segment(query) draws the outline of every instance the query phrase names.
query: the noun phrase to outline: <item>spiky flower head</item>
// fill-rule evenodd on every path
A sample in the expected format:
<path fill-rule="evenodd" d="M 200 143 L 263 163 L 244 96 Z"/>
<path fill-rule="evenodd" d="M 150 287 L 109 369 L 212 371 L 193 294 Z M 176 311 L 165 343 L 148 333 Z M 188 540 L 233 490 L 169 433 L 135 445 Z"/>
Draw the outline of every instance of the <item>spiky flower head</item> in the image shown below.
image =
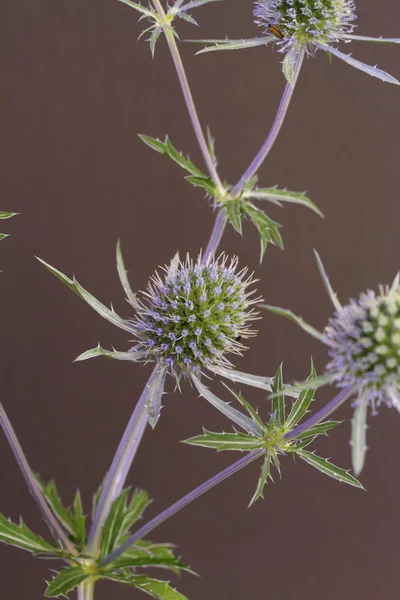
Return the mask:
<path fill-rule="evenodd" d="M 231 353 L 240 354 L 244 347 L 239 340 L 255 334 L 249 327 L 249 322 L 256 318 L 256 313 L 249 307 L 257 301 L 249 298 L 255 292 L 247 290 L 253 281 L 246 268 L 238 271 L 238 258 L 229 259 L 223 254 L 219 258 L 203 263 L 200 256 L 195 262 L 188 257 L 183 263 L 176 257 L 169 266 L 164 268 L 164 277 L 157 274 L 151 279 L 147 289 L 135 305 L 136 316 L 131 322 L 138 342 L 133 351 L 144 352 L 145 359 L 151 359 L 169 367 L 175 372 L 195 372 L 204 367 L 212 369 L 221 366 L 231 366 L 225 355 Z"/>
<path fill-rule="evenodd" d="M 257 0 L 254 12 L 256 23 L 262 27 L 265 33 L 274 33 L 278 37 L 282 36 L 281 43 L 285 47 L 294 43 L 300 45 L 314 43 L 328 44 L 338 40 L 339 37 L 352 32 L 354 28 L 352 22 L 356 19 L 354 2 L 350 0 Z"/>
<path fill-rule="evenodd" d="M 358 300 L 352 300 L 334 314 L 324 332 L 326 342 L 330 347 L 329 354 L 332 360 L 326 367 L 327 372 L 332 374 L 342 387 L 350 386 L 357 390 L 358 396 L 366 398 L 373 407 L 383 402 L 392 405 L 400 406 L 400 288 L 393 289 L 387 287 L 380 287 L 378 295 L 371 290 L 361 294 Z"/>

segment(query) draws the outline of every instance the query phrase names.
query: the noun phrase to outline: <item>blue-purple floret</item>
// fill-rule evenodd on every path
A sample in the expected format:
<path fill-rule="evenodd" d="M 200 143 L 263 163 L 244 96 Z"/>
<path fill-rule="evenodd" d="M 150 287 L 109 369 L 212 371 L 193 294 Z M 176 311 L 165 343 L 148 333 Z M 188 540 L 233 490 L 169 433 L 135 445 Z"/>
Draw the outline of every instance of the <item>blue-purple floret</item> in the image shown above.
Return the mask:
<path fill-rule="evenodd" d="M 137 317 L 131 322 L 138 342 L 134 350 L 146 350 L 146 359 L 153 360 L 183 372 L 198 371 L 203 367 L 210 368 L 214 366 L 230 366 L 226 353 L 240 354 L 244 347 L 239 341 L 240 337 L 247 338 L 255 333 L 248 328 L 248 323 L 255 318 L 255 312 L 249 307 L 257 301 L 249 298 L 253 293 L 247 289 L 253 281 L 251 276 L 246 278 L 247 269 L 237 272 L 237 258 L 228 262 L 226 257 L 222 256 L 203 265 L 200 257 L 195 264 L 188 258 L 185 262 L 166 269 L 166 276 L 162 280 L 158 275 L 153 278 L 144 294 L 144 300 L 137 303 L 136 308 Z"/>

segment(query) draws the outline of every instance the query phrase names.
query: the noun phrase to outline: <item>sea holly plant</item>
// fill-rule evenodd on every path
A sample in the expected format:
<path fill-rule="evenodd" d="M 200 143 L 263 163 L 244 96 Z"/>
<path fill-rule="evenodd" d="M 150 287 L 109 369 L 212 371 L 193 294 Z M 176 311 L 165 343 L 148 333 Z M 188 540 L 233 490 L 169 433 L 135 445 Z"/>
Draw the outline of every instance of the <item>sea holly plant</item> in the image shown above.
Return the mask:
<path fill-rule="evenodd" d="M 325 286 L 334 307 L 334 312 L 323 332 L 320 332 L 290 311 L 275 306 L 263 305 L 268 310 L 293 320 L 304 330 L 327 346 L 330 359 L 326 366 L 325 374 L 313 384 L 319 386 L 327 384 L 334 384 L 343 389 L 337 397 L 337 404 L 342 403 L 346 397 L 354 396 L 354 415 L 352 423 L 352 455 L 354 471 L 358 474 L 362 471 L 365 459 L 366 449 L 367 410 L 369 406 L 374 415 L 381 404 L 396 408 L 400 413 L 400 279 L 398 274 L 391 285 L 380 286 L 377 293 L 371 290 L 361 293 L 358 299 L 352 299 L 343 306 L 332 288 L 319 255 L 316 253 L 317 263 Z M 301 384 L 292 388 L 299 390 L 305 387 Z"/>
<path fill-rule="evenodd" d="M 261 238 L 261 259 L 270 244 L 283 248 L 279 225 L 264 212 L 263 201 L 278 205 L 286 203 L 302 204 L 321 216 L 318 207 L 303 193 L 259 185 L 258 172 L 277 139 L 291 100 L 305 55 L 320 49 L 381 80 L 398 84 L 392 75 L 363 63 L 337 49 L 336 45 L 354 40 L 399 43 L 400 39 L 372 38 L 354 35 L 355 3 L 349 0 L 257 0 L 254 11 L 256 22 L 262 29 L 262 36 L 247 40 L 208 40 L 205 51 L 247 48 L 273 43 L 284 56 L 283 69 L 287 82 L 273 124 L 256 155 L 234 184 L 226 183 L 220 176 L 213 137 L 202 129 L 180 53 L 177 27 L 181 19 L 197 26 L 192 11 L 216 0 L 178 0 L 168 7 L 159 0 L 151 0 L 146 6 L 129 0 L 121 0 L 148 23 L 141 35 L 147 36 L 153 58 L 160 35 L 166 40 L 205 167 L 199 168 L 166 137 L 164 141 L 141 133 L 143 143 L 166 156 L 183 169 L 186 180 L 206 197 L 216 217 L 208 242 L 195 259 L 178 253 L 164 269 L 153 276 L 144 292 L 133 292 L 118 243 L 117 248 L 117 270 L 130 309 L 124 318 L 95 298 L 78 282 L 41 259 L 43 265 L 101 316 L 128 334 L 128 349 L 119 350 L 96 347 L 84 352 L 76 360 L 104 357 L 131 363 L 151 363 L 154 367 L 129 421 L 102 483 L 94 495 L 91 517 L 84 510 L 78 490 L 70 507 L 63 504 L 53 480 L 45 484 L 32 469 L 4 409 L 0 403 L 0 423 L 28 487 L 50 531 L 49 541 L 33 532 L 22 520 L 17 524 L 0 514 L 0 542 L 27 550 L 39 558 L 53 559 L 55 569 L 44 596 L 69 598 L 77 592 L 78 600 L 94 600 L 96 582 L 106 579 L 134 588 L 160 600 L 186 600 L 170 581 L 153 577 L 153 568 L 161 568 L 174 574 L 190 570 L 176 555 L 173 545 L 149 542 L 149 533 L 184 507 L 255 460 L 262 461 L 261 472 L 250 505 L 265 495 L 265 484 L 281 470 L 281 460 L 289 454 L 338 481 L 362 489 L 362 485 L 350 472 L 315 454 L 313 443 L 318 436 L 330 434 L 338 422 L 331 419 L 332 413 L 352 396 L 355 400 L 352 440 L 354 473 L 358 476 L 362 469 L 366 447 L 365 434 L 368 407 L 374 411 L 383 403 L 400 409 L 400 278 L 377 292 L 368 291 L 342 307 L 317 256 L 318 266 L 335 311 L 324 331 L 320 332 L 290 311 L 264 304 L 260 305 L 289 318 L 329 347 L 330 360 L 320 377 L 313 368 L 306 382 L 284 385 L 281 366 L 272 377 L 235 370 L 232 360 L 239 361 L 248 341 L 256 334 L 253 325 L 261 299 L 255 295 L 253 274 L 237 258 L 218 251 L 228 222 L 243 235 L 242 221 L 251 220 Z M 148 423 L 154 428 L 160 419 L 163 396 L 168 377 L 183 395 L 194 390 L 228 418 L 227 432 L 212 432 L 207 429 L 185 441 L 189 445 L 227 451 L 239 451 L 244 455 L 143 524 L 138 523 L 150 501 L 146 491 L 128 488 L 125 483 Z M 341 388 L 331 401 L 310 415 L 316 390 L 326 382 Z M 263 396 L 260 412 L 232 384 L 260 389 Z M 223 400 L 211 389 L 221 378 L 228 381 L 233 403 Z M 0 212 L 0 219 L 11 218 L 15 213 Z"/>

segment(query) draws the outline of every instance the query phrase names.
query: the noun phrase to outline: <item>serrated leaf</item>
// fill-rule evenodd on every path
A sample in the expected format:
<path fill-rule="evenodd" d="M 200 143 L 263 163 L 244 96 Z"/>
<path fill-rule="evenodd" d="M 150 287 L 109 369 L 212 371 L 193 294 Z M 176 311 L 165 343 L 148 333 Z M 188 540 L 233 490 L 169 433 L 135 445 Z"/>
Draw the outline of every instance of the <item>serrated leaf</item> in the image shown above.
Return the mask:
<path fill-rule="evenodd" d="M 279 315 L 285 317 L 294 322 L 298 325 L 305 331 L 321 342 L 325 344 L 327 343 L 322 333 L 306 322 L 300 317 L 296 315 L 291 311 L 280 307 L 269 305 L 264 304 L 260 304 L 259 306 L 269 311 Z"/>
<path fill-rule="evenodd" d="M 121 2 L 132 8 L 133 8 L 147 17 L 152 19 L 157 18 L 157 14 L 152 11 L 148 9 L 147 9 L 141 5 L 130 0 L 118 0 Z"/>
<path fill-rule="evenodd" d="M 124 352 L 114 351 L 110 351 L 103 349 L 99 344 L 97 347 L 86 351 L 77 357 L 74 362 L 82 361 L 101 356 L 118 360 L 130 361 L 134 362 L 139 360 L 146 355 L 146 351 L 132 351 Z"/>
<path fill-rule="evenodd" d="M 141 134 L 139 134 L 139 138 L 146 144 L 153 149 L 167 156 L 185 170 L 195 177 L 206 178 L 202 171 L 195 166 L 189 158 L 184 157 L 182 153 L 177 150 L 172 144 L 167 135 L 165 142 L 155 138 Z"/>
<path fill-rule="evenodd" d="M 262 38 L 242 39 L 233 40 L 223 39 L 208 40 L 204 39 L 200 40 L 194 40 L 190 39 L 184 41 L 192 43 L 202 43 L 209 45 L 196 53 L 196 55 L 203 54 L 209 52 L 224 50 L 238 50 L 260 46 L 266 45 L 274 40 L 268 37 L 260 37 Z"/>
<path fill-rule="evenodd" d="M 59 550 L 31 531 L 24 523 L 21 518 L 20 524 L 16 524 L 8 520 L 4 515 L 0 513 L 0 542 L 10 545 L 35 553 L 47 553 L 58 554 Z"/>
<path fill-rule="evenodd" d="M 227 200 L 224 204 L 227 214 L 229 220 L 234 228 L 242 235 L 242 222 L 241 201 L 238 199 L 235 200 Z"/>
<path fill-rule="evenodd" d="M 168 582 L 154 579 L 146 576 L 135 575 L 131 576 L 127 575 L 105 574 L 104 577 L 113 581 L 119 582 L 129 586 L 138 588 L 145 592 L 154 598 L 161 600 L 189 600 L 168 584 Z"/>
<path fill-rule="evenodd" d="M 129 490 L 124 490 L 114 501 L 111 507 L 110 512 L 106 520 L 101 533 L 100 552 L 100 557 L 103 558 L 113 551 L 117 546 L 121 535 L 125 534 L 126 530 L 124 526 L 124 517 L 126 512 Z"/>
<path fill-rule="evenodd" d="M 182 563 L 179 558 L 175 557 L 170 546 L 162 545 L 157 545 L 147 544 L 142 547 L 136 546 L 129 549 L 114 561 L 107 565 L 107 570 L 114 572 L 117 570 L 129 568 L 142 568 L 155 567 L 168 569 L 177 574 L 181 569 L 190 572 L 192 571 Z"/>
<path fill-rule="evenodd" d="M 217 166 L 218 162 L 216 154 L 215 143 L 215 138 L 212 136 L 211 131 L 209 127 L 208 126 L 206 131 L 207 135 L 207 142 L 210 155 L 214 166 Z"/>
<path fill-rule="evenodd" d="M 275 424 L 280 427 L 284 424 L 285 420 L 285 407 L 284 390 L 283 381 L 282 366 L 281 364 L 275 375 L 273 384 L 271 385 L 273 394 L 272 401 L 272 412 Z"/>
<path fill-rule="evenodd" d="M 261 252 L 260 261 L 262 261 L 264 255 L 268 244 L 270 242 L 282 249 L 283 249 L 283 242 L 278 230 L 279 226 L 276 222 L 271 219 L 263 212 L 247 201 L 243 206 L 245 212 L 259 232 L 261 245 Z"/>
<path fill-rule="evenodd" d="M 4 234 L 0 233 L 0 241 L 6 238 L 7 237 L 9 237 L 9 234 Z"/>
<path fill-rule="evenodd" d="M 124 290 L 128 300 L 135 309 L 137 306 L 137 301 L 136 296 L 132 290 L 128 278 L 123 259 L 120 241 L 118 240 L 117 244 L 116 255 L 117 269 L 121 284 Z"/>
<path fill-rule="evenodd" d="M 245 409 L 256 424 L 260 429 L 261 433 L 266 429 L 266 427 L 260 416 L 250 403 L 246 401 L 244 397 L 230 388 L 224 383 L 223 384 L 237 400 Z"/>
<path fill-rule="evenodd" d="M 198 177 L 200 176 L 189 175 L 184 178 L 195 187 L 200 187 L 204 189 L 207 193 L 209 195 L 213 197 L 218 197 L 219 195 L 218 190 L 210 177 L 204 176 Z"/>
<path fill-rule="evenodd" d="M 151 502 L 150 498 L 145 490 L 135 490 L 127 507 L 124 517 L 122 529 L 125 529 L 126 533 L 139 519 L 141 519 L 144 512 Z"/>
<path fill-rule="evenodd" d="M 367 414 L 368 402 L 366 397 L 359 398 L 359 401 L 355 408 L 352 423 L 351 445 L 352 451 L 352 461 L 354 473 L 358 476 L 361 472 L 364 465 L 367 448 L 366 440 L 367 422 Z"/>
<path fill-rule="evenodd" d="M 250 435 L 239 433 L 216 433 L 203 429 L 203 435 L 195 436 L 184 441 L 186 444 L 215 449 L 221 451 L 250 451 L 254 449 L 263 447 L 264 443 L 263 440 Z"/>
<path fill-rule="evenodd" d="M 146 405 L 148 421 L 153 429 L 156 425 L 160 416 L 162 405 L 162 397 L 164 393 L 165 381 L 167 373 L 167 367 L 160 367 L 156 372 L 147 388 L 147 396 Z"/>
<path fill-rule="evenodd" d="M 85 525 L 86 518 L 83 512 L 80 490 L 77 490 L 73 502 L 73 510 L 75 525 L 75 536 L 78 542 L 84 544 L 86 540 L 86 536 Z"/>
<path fill-rule="evenodd" d="M 249 508 L 257 499 L 263 498 L 263 493 L 264 487 L 267 482 L 268 477 L 270 477 L 271 457 L 271 453 L 268 451 L 264 459 L 260 475 L 258 481 L 255 493 L 251 499 L 249 504 Z"/>
<path fill-rule="evenodd" d="M 196 376 L 192 375 L 192 380 L 200 394 L 202 396 L 223 414 L 229 418 L 248 433 L 255 436 L 260 436 L 261 432 L 259 426 L 251 419 L 224 401 L 219 398 L 214 394 L 205 386 L 201 382 Z"/>
<path fill-rule="evenodd" d="M 358 488 L 364 489 L 361 483 L 349 473 L 349 472 L 334 465 L 327 460 L 305 450 L 299 450 L 296 454 L 306 462 L 323 473 L 343 483 L 345 483 Z"/>
<path fill-rule="evenodd" d="M 342 309 L 342 306 L 338 299 L 337 294 L 333 290 L 321 259 L 317 251 L 315 249 L 314 252 L 317 262 L 318 269 L 322 278 L 326 291 L 327 291 L 331 301 L 336 310 L 339 311 Z"/>
<path fill-rule="evenodd" d="M 55 481 L 51 480 L 46 484 L 42 481 L 38 475 L 35 476 L 41 488 L 43 494 L 52 511 L 55 515 L 61 524 L 72 536 L 76 536 L 75 523 L 75 518 L 71 511 L 65 507 L 60 498 Z"/>
<path fill-rule="evenodd" d="M 218 374 L 236 383 L 242 383 L 249 386 L 268 391 L 272 391 L 271 385 L 273 381 L 273 378 L 269 377 L 260 376 L 221 367 L 212 367 L 212 371 L 216 374 Z M 291 386 L 285 386 L 285 395 L 297 398 L 299 394 L 291 390 Z"/>
<path fill-rule="evenodd" d="M 328 431 L 329 431 L 341 423 L 340 421 L 329 421 L 320 423 L 313 426 L 308 429 L 295 438 L 293 440 L 300 440 L 307 439 L 311 437 L 315 438 L 320 435 L 326 435 Z"/>
<path fill-rule="evenodd" d="M 193 0 L 182 6 L 180 10 L 183 11 L 191 10 L 211 2 L 221 1 L 223 0 Z M 175 4 L 174 7 L 176 6 Z"/>
<path fill-rule="evenodd" d="M 299 395 L 297 399 L 293 404 L 291 410 L 287 419 L 285 423 L 285 427 L 289 430 L 293 428 L 303 417 L 307 412 L 310 405 L 314 397 L 315 392 L 315 388 L 309 387 L 309 389 L 302 390 Z M 317 374 L 314 367 L 313 362 L 311 365 L 311 371 L 310 375 L 307 380 L 307 384 L 311 386 L 311 381 L 317 377 Z"/>
<path fill-rule="evenodd" d="M 86 302 L 99 314 L 104 318 L 118 327 L 132 334 L 132 328 L 127 321 L 118 316 L 113 309 L 109 309 L 83 288 L 75 279 L 71 280 L 61 272 L 43 260 L 37 257 L 40 262 L 54 275 L 70 289 Z"/>
<path fill-rule="evenodd" d="M 88 578 L 88 574 L 84 572 L 80 566 L 76 566 L 65 569 L 58 573 L 54 579 L 49 584 L 45 592 L 45 597 L 57 597 L 62 596 L 68 598 L 67 594 L 79 585 L 86 579 Z"/>
<path fill-rule="evenodd" d="M 285 202 L 302 205 L 310 209 L 320 216 L 323 217 L 322 213 L 313 201 L 312 201 L 302 192 L 294 192 L 285 190 L 281 190 L 275 187 L 270 188 L 253 188 L 243 192 L 242 197 L 245 198 L 250 198 L 269 201 L 280 206 Z"/>

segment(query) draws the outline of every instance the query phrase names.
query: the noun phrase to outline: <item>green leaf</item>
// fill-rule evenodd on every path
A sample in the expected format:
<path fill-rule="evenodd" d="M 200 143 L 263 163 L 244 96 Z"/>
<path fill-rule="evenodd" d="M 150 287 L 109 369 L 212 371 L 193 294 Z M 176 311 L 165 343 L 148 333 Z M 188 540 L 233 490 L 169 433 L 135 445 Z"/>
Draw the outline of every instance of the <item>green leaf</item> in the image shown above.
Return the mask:
<path fill-rule="evenodd" d="M 204 176 L 201 177 L 197 176 L 191 175 L 189 176 L 185 176 L 185 179 L 195 187 L 200 187 L 204 189 L 209 196 L 215 197 L 219 197 L 219 193 L 218 190 L 210 177 Z"/>
<path fill-rule="evenodd" d="M 263 493 L 264 487 L 267 482 L 268 477 L 270 477 L 271 457 L 271 453 L 272 452 L 268 451 L 265 457 L 255 492 L 249 503 L 249 507 L 258 499 L 263 497 Z"/>
<path fill-rule="evenodd" d="M 351 445 L 352 451 L 352 461 L 354 473 L 358 476 L 361 472 L 364 465 L 367 448 L 366 440 L 367 422 L 367 414 L 368 402 L 366 397 L 363 397 L 358 400 L 358 403 L 355 408 L 352 423 Z"/>
<path fill-rule="evenodd" d="M 285 419 L 285 400 L 283 391 L 284 389 L 283 383 L 282 364 L 281 364 L 276 373 L 274 378 L 274 382 L 271 387 L 272 387 L 273 396 L 272 399 L 272 412 L 274 419 L 275 424 L 279 427 L 283 426 Z"/>
<path fill-rule="evenodd" d="M 298 68 L 299 64 L 299 60 L 303 60 L 304 52 L 299 46 L 293 46 L 285 55 L 282 65 L 282 70 L 286 79 L 291 87 L 294 88 L 297 78 L 299 70 Z"/>
<path fill-rule="evenodd" d="M 300 450 L 296 453 L 306 462 L 323 473 L 343 483 L 345 483 L 358 488 L 364 489 L 361 483 L 357 479 L 350 475 L 348 471 L 342 469 L 331 463 L 327 460 L 305 450 Z"/>
<path fill-rule="evenodd" d="M 121 245 L 118 239 L 116 252 L 117 268 L 118 273 L 121 283 L 126 295 L 128 300 L 135 309 L 138 305 L 136 296 L 132 290 L 128 279 L 122 255 Z"/>
<path fill-rule="evenodd" d="M 152 19 L 157 18 L 157 14 L 150 10 L 137 3 L 133 2 L 130 0 L 118 0 L 121 2 L 132 8 L 133 8 L 147 17 Z"/>
<path fill-rule="evenodd" d="M 202 171 L 199 170 L 192 162 L 189 158 L 184 157 L 182 153 L 177 150 L 172 144 L 167 136 L 164 142 L 155 138 L 141 134 L 139 134 L 139 138 L 152 149 L 167 156 L 181 167 L 192 175 L 201 178 L 206 178 Z"/>
<path fill-rule="evenodd" d="M 132 525 L 134 524 L 140 519 L 142 518 L 144 512 L 151 502 L 147 493 L 145 490 L 135 490 L 127 507 L 124 517 L 122 528 L 127 534 Z"/>
<path fill-rule="evenodd" d="M 226 209 L 227 215 L 229 220 L 235 229 L 242 235 L 242 221 L 241 202 L 239 198 L 234 200 L 227 200 L 224 205 Z"/>
<path fill-rule="evenodd" d="M 216 154 L 215 145 L 215 138 L 212 136 L 211 131 L 209 127 L 207 127 L 207 139 L 208 147 L 212 161 L 215 167 L 216 165 L 217 167 L 218 162 Z"/>
<path fill-rule="evenodd" d="M 226 384 L 222 382 L 223 384 L 237 400 L 245 409 L 256 424 L 260 429 L 261 434 L 266 428 L 266 427 L 258 413 L 249 402 L 248 403 L 241 394 L 237 393 L 226 385 Z"/>
<path fill-rule="evenodd" d="M 324 422 L 313 426 L 309 429 L 308 429 L 297 437 L 293 439 L 300 440 L 307 439 L 311 437 L 316 437 L 320 435 L 326 435 L 328 431 L 329 431 L 341 423 L 340 421 L 334 421 L 330 421 Z"/>
<path fill-rule="evenodd" d="M 203 429 L 203 435 L 195 436 L 184 441 L 186 444 L 211 448 L 221 451 L 249 451 L 263 447 L 264 443 L 263 440 L 250 435 L 244 434 L 238 432 L 234 433 L 216 433 Z"/>
<path fill-rule="evenodd" d="M 37 257 L 40 262 L 54 275 L 81 298 L 86 302 L 100 315 L 118 327 L 132 334 L 132 328 L 129 323 L 117 315 L 113 309 L 109 309 L 106 307 L 80 285 L 75 279 L 71 280 L 61 272 L 50 265 L 41 259 Z"/>
<path fill-rule="evenodd" d="M 282 249 L 283 249 L 283 242 L 278 230 L 280 226 L 266 215 L 265 213 L 257 208 L 249 202 L 247 202 L 242 204 L 247 215 L 256 227 L 260 235 L 261 247 L 261 251 L 260 262 L 261 262 L 265 253 L 268 243 L 272 243 Z"/>
<path fill-rule="evenodd" d="M 14 216 L 18 215 L 18 213 L 8 212 L 0 211 L 0 219 L 8 219 Z"/>
<path fill-rule="evenodd" d="M 239 50 L 259 46 L 263 46 L 273 41 L 272 38 L 266 37 L 260 37 L 262 38 L 243 39 L 233 40 L 225 39 L 205 40 L 207 39 L 197 40 L 188 39 L 184 41 L 192 43 L 203 43 L 208 45 L 204 48 L 196 53 L 197 55 L 209 52 L 224 50 Z"/>
<path fill-rule="evenodd" d="M 125 524 L 124 519 L 127 507 L 127 501 L 129 490 L 124 490 L 119 497 L 115 499 L 111 507 L 110 512 L 103 527 L 102 532 L 100 546 L 100 558 L 103 558 L 112 552 L 117 547 L 120 537 L 126 533 Z"/>
<path fill-rule="evenodd" d="M 0 233 L 0 241 L 6 238 L 7 237 L 9 237 L 9 234 L 4 234 Z"/>
<path fill-rule="evenodd" d="M 75 517 L 69 509 L 65 507 L 61 500 L 54 479 L 45 484 L 38 475 L 36 475 L 37 480 L 49 506 L 61 524 L 71 535 L 76 536 Z"/>
<path fill-rule="evenodd" d="M 83 545 L 86 541 L 86 537 L 85 524 L 86 518 L 83 512 L 80 490 L 77 490 L 73 502 L 73 509 L 75 525 L 75 534 L 77 541 Z"/>
<path fill-rule="evenodd" d="M 23 523 L 22 518 L 18 525 L 7 519 L 4 515 L 0 513 L 0 542 L 10 545 L 35 553 L 45 553 L 58 554 L 59 550 L 48 543 L 42 538 L 34 533 Z"/>
<path fill-rule="evenodd" d="M 337 294 L 333 290 L 321 259 L 317 251 L 315 249 L 314 252 L 317 262 L 318 269 L 323 280 L 324 286 L 327 291 L 332 303 L 337 311 L 340 311 L 342 308 L 340 301 L 338 299 Z"/>
<path fill-rule="evenodd" d="M 271 392 L 272 388 L 273 378 L 255 375 L 248 373 L 222 367 L 212 367 L 211 369 L 214 373 L 226 378 L 235 383 L 242 383 L 246 385 Z M 291 389 L 292 386 L 285 386 L 285 395 L 296 398 L 298 397 L 299 393 Z"/>
<path fill-rule="evenodd" d="M 130 361 L 134 362 L 139 360 L 146 355 L 146 351 L 132 351 L 124 352 L 114 351 L 110 351 L 103 349 L 99 344 L 97 347 L 86 351 L 77 357 L 74 362 L 82 361 L 97 357 L 102 356 L 119 360 Z"/>
<path fill-rule="evenodd" d="M 275 187 L 270 188 L 255 188 L 244 191 L 242 195 L 243 198 L 252 198 L 262 200 L 269 201 L 280 206 L 285 202 L 302 205 L 312 210 L 320 216 L 323 217 L 322 213 L 316 205 L 302 192 L 296 192 L 284 190 L 281 190 Z"/>
<path fill-rule="evenodd" d="M 86 579 L 88 578 L 88 574 L 84 572 L 81 566 L 75 566 L 73 567 L 67 568 L 57 574 L 55 578 L 49 583 L 45 593 L 45 597 L 57 597 L 62 596 L 68 598 L 67 594 L 79 585 Z"/>
<path fill-rule="evenodd" d="M 260 304 L 260 308 L 261 307 L 269 311 L 289 319 L 296 323 L 298 325 L 305 331 L 321 342 L 325 344 L 327 343 L 322 333 L 310 325 L 301 318 L 294 314 L 292 311 L 275 306 L 268 305 L 264 304 Z"/>
<path fill-rule="evenodd" d="M 293 403 L 292 408 L 286 421 L 285 426 L 288 430 L 292 429 L 303 417 L 307 412 L 310 405 L 314 397 L 315 392 L 315 388 L 309 387 L 310 388 L 301 391 L 299 395 L 297 400 Z M 312 379 L 316 379 L 317 375 L 312 361 L 311 367 L 311 371 L 310 375 L 307 380 L 307 384 L 312 385 Z"/>
<path fill-rule="evenodd" d="M 133 575 L 126 575 L 106 574 L 104 577 L 113 581 L 119 582 L 132 587 L 140 589 L 154 598 L 161 600 L 189 600 L 168 584 L 168 582 L 163 581 L 151 578 L 147 576 Z"/>

